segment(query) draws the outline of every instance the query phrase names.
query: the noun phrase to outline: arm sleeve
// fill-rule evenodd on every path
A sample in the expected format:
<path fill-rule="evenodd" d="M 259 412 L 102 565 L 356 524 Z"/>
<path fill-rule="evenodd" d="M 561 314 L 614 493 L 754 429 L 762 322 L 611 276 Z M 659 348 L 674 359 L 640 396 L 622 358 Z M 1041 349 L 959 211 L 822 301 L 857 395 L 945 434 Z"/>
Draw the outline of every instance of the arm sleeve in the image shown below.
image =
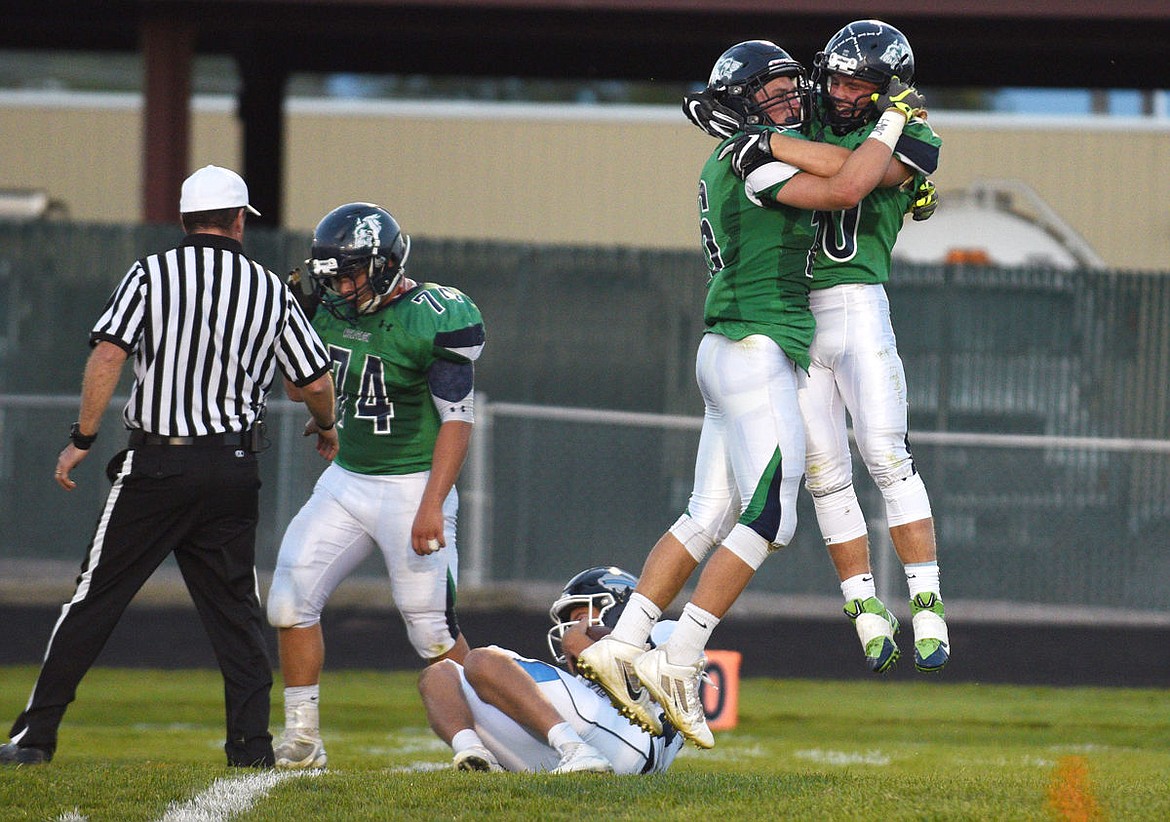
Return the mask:
<path fill-rule="evenodd" d="M 749 174 L 744 183 L 745 195 L 755 204 L 764 207 L 775 205 L 775 195 L 800 169 L 783 162 L 777 161 L 762 166 Z"/>
<path fill-rule="evenodd" d="M 941 141 L 928 124 L 920 119 L 913 119 L 907 126 L 898 140 L 893 154 L 905 164 L 926 175 L 934 174 L 938 166 Z"/>
<path fill-rule="evenodd" d="M 427 373 L 428 384 L 431 392 L 432 399 L 442 424 L 454 420 L 474 423 L 474 365 L 470 362 L 458 363 L 438 358 L 431 366 Z"/>

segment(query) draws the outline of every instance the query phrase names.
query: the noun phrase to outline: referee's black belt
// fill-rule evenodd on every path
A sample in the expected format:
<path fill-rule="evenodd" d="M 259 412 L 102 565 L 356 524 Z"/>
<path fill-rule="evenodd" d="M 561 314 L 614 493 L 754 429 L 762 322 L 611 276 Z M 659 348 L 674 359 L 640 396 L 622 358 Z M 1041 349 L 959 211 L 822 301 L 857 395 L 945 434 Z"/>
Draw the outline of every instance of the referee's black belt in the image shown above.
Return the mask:
<path fill-rule="evenodd" d="M 209 447 L 241 447 L 247 444 L 248 436 L 247 432 L 221 433 L 198 436 L 166 436 L 145 432 L 139 429 L 130 431 L 129 442 L 130 447 L 151 446 L 186 446 Z"/>

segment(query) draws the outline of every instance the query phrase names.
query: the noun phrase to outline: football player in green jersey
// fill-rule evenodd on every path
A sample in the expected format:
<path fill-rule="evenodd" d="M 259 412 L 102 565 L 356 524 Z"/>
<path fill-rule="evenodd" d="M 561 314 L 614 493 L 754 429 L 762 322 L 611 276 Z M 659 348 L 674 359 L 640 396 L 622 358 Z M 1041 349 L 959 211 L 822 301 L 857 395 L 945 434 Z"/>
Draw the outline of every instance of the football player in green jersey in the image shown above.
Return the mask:
<path fill-rule="evenodd" d="M 851 209 L 883 179 L 896 141 L 916 106 L 917 92 L 903 84 L 891 88 L 877 126 L 834 174 L 820 177 L 774 159 L 766 150 L 766 136 L 782 132 L 805 140 L 798 130 L 809 112 L 808 83 L 803 67 L 774 43 L 756 40 L 737 44 L 718 58 L 708 84 L 709 93 L 761 129 L 723 140 L 704 165 L 699 183 L 699 229 L 710 277 L 703 315 L 707 329 L 697 353 L 696 374 L 705 407 L 693 488 L 686 512 L 656 543 L 645 563 L 637 588 L 612 633 L 580 654 L 578 670 L 601 685 L 625 714 L 654 733 L 662 726 L 648 705 L 657 701 L 673 725 L 699 748 L 714 745 L 698 695 L 708 637 L 768 555 L 789 542 L 796 528 L 796 502 L 805 461 L 805 437 L 797 397 L 815 327 L 808 300 L 816 240 L 815 210 Z M 702 560 L 717 545 L 673 634 L 661 648 L 643 652 L 650 630 Z"/>
<path fill-rule="evenodd" d="M 949 660 L 950 647 L 940 590 L 935 534 L 929 498 L 908 446 L 908 409 L 904 368 L 897 351 L 884 284 L 889 279 L 892 249 L 907 211 L 924 220 L 938 203 L 926 176 L 936 170 L 941 141 L 924 119 L 914 118 L 905 126 L 882 184 L 854 207 L 817 213 L 820 249 L 814 267 L 810 305 L 816 321 L 808 378 L 799 393 L 807 434 L 806 485 L 813 497 L 819 527 L 841 581 L 846 615 L 853 620 L 869 666 L 874 672 L 890 671 L 899 656 L 896 619 L 877 596 L 868 550 L 867 527 L 853 484 L 846 418 L 848 410 L 861 457 L 884 498 L 891 541 L 904 567 L 910 595 L 916 668 L 927 673 L 940 670 Z M 769 145 L 772 156 L 818 174 L 831 174 L 869 134 L 881 112 L 872 102 L 895 78 L 909 83 L 914 75 L 914 56 L 907 38 L 893 26 L 878 20 L 859 20 L 837 31 L 814 60 L 814 118 L 811 130 L 818 143 L 773 137 Z M 720 137 L 740 124 L 731 110 L 709 110 L 713 102 L 696 95 L 683 110 L 707 132 Z"/>
<path fill-rule="evenodd" d="M 319 679 L 325 656 L 320 614 L 335 587 L 377 548 L 384 556 L 394 600 L 416 652 L 429 663 L 443 659 L 462 660 L 469 648 L 457 625 L 454 605 L 458 566 L 455 540 L 458 500 L 454 485 L 466 455 L 474 419 L 474 362 L 480 355 L 485 339 L 481 313 L 469 297 L 454 287 L 412 281 L 403 273 L 410 242 L 390 213 L 371 203 L 349 203 L 331 211 L 316 227 L 308 266 L 320 307 L 312 322 L 332 356 L 338 397 L 337 421 L 339 450 L 307 501 L 288 526 L 279 551 L 267 608 L 269 622 L 278 629 L 287 725 L 275 748 L 277 767 L 314 769 L 327 763 L 319 728 Z M 305 435 L 318 430 L 310 422 Z"/>

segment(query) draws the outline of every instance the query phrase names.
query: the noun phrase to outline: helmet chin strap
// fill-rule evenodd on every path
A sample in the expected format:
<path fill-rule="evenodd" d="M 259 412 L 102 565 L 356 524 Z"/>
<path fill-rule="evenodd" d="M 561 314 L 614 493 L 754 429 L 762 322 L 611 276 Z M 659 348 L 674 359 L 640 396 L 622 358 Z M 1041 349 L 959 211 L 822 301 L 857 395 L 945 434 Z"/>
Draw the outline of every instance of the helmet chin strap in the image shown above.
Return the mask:
<path fill-rule="evenodd" d="M 370 288 L 371 296 L 357 305 L 357 309 L 358 313 L 363 315 L 373 313 L 382 307 L 396 292 L 403 280 L 405 274 L 400 268 L 386 292 L 382 294 L 375 293 Z"/>

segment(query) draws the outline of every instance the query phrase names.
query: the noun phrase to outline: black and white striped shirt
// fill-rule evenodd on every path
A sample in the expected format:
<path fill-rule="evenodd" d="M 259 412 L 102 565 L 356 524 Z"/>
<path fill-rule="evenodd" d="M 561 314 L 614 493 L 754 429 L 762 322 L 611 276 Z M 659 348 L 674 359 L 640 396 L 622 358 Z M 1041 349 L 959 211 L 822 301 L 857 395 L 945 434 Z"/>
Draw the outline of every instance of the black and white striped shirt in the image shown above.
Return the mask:
<path fill-rule="evenodd" d="M 285 284 L 273 273 L 244 256 L 241 245 L 231 238 L 208 234 L 192 234 L 177 248 L 136 261 L 112 295 L 90 335 L 91 346 L 106 340 L 133 354 L 135 382 L 123 415 L 127 427 L 165 436 L 192 436 L 248 430 L 261 412 L 277 370 L 299 387 L 316 380 L 332 366 L 327 351 Z"/>

